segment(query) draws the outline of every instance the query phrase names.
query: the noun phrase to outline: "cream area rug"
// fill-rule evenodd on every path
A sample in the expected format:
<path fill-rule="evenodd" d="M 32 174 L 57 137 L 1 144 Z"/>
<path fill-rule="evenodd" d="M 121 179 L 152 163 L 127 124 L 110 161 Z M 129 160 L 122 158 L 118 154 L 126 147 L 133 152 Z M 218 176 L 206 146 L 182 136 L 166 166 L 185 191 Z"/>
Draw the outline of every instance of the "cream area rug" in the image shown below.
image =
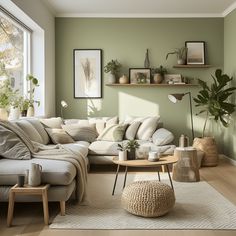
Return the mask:
<path fill-rule="evenodd" d="M 236 206 L 230 202 L 212 187 L 207 183 L 203 181 L 195 183 L 187 183 L 173 182 L 175 190 L 176 202 L 175 206 L 171 212 L 164 216 L 157 218 L 145 218 L 132 215 L 121 208 L 120 202 L 122 191 L 122 187 L 124 175 L 120 174 L 118 178 L 115 196 L 111 195 L 115 175 L 111 174 L 89 174 L 88 187 L 88 201 L 87 205 L 81 206 L 77 205 L 67 204 L 66 209 L 66 216 L 57 215 L 50 226 L 50 228 L 65 229 L 236 229 Z M 140 180 L 150 180 L 157 179 L 156 173 L 129 173 L 127 179 L 127 184 Z M 164 183 L 169 184 L 167 174 L 161 174 Z"/>

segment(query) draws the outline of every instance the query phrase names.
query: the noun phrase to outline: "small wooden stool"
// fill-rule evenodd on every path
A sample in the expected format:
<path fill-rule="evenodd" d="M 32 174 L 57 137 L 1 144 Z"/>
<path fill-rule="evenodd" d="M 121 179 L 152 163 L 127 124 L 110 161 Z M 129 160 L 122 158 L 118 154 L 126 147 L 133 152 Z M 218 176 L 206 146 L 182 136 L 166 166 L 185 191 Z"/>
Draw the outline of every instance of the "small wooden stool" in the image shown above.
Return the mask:
<path fill-rule="evenodd" d="M 191 147 L 187 147 L 185 148 L 176 148 L 174 154 L 174 156 L 179 159 L 178 160 L 173 166 L 173 180 L 181 182 L 196 182 L 200 181 L 199 166 L 198 162 L 197 151 L 195 148 Z"/>
<path fill-rule="evenodd" d="M 19 188 L 17 184 L 10 189 L 9 200 L 8 211 L 7 222 L 7 226 L 10 227 L 12 223 L 14 211 L 15 196 L 16 194 L 27 195 L 42 195 L 43 206 L 44 218 L 44 222 L 47 226 L 49 223 L 49 219 L 48 202 L 48 198 L 47 191 L 50 186 L 49 184 L 41 186 L 34 187 L 28 186 L 20 187 Z"/>

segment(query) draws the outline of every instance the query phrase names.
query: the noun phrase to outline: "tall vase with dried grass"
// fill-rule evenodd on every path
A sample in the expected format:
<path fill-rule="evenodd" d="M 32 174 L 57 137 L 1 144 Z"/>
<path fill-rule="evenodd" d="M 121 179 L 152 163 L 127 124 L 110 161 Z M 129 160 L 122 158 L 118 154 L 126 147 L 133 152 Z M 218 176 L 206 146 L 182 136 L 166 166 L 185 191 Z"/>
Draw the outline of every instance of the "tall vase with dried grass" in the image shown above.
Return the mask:
<path fill-rule="evenodd" d="M 232 95 L 236 89 L 236 87 L 230 87 L 230 84 L 234 77 L 230 77 L 226 74 L 222 74 L 222 70 L 218 69 L 215 72 L 215 76 L 212 76 L 213 81 L 211 85 L 207 85 L 207 83 L 199 79 L 199 84 L 202 88 L 196 98 L 192 99 L 196 102 L 196 107 L 200 107 L 203 109 L 196 115 L 205 114 L 205 121 L 203 127 L 202 134 L 202 138 L 195 138 L 194 141 L 193 146 L 201 150 L 205 153 L 202 163 L 203 166 L 216 166 L 218 163 L 218 155 L 216 143 L 214 137 L 205 137 L 206 127 L 210 117 L 214 117 L 214 119 L 217 123 L 219 121 L 224 127 L 228 127 L 230 123 L 232 113 L 235 111 L 236 104 L 230 102 L 229 100 Z"/>

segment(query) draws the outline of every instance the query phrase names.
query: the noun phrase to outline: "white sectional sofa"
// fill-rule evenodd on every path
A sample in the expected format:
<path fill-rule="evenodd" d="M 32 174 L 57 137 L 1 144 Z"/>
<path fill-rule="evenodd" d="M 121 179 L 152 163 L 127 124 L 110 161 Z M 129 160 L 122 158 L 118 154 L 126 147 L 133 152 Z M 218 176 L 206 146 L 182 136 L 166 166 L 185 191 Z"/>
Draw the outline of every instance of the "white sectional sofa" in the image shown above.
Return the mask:
<path fill-rule="evenodd" d="M 175 147 L 172 143 L 174 137 L 172 133 L 162 128 L 159 117 L 134 118 L 130 118 L 120 122 L 117 117 L 113 117 L 91 118 L 87 120 L 75 119 L 69 119 L 64 121 L 60 117 L 56 118 L 46 119 L 41 120 L 33 119 L 23 119 L 12 122 L 19 127 L 27 136 L 32 141 L 52 148 L 58 140 L 64 142 L 63 147 L 81 155 L 85 158 L 87 165 L 92 164 L 112 164 L 111 160 L 114 155 L 118 155 L 117 147 L 118 143 L 127 142 L 127 138 L 135 138 L 140 144 L 140 150 L 147 150 L 151 149 L 160 151 L 165 154 L 172 154 Z M 24 173 L 26 169 L 29 169 L 30 163 L 39 163 L 42 167 L 42 182 L 50 184 L 50 187 L 48 195 L 49 201 L 67 201 L 71 196 L 75 188 L 75 184 L 77 171 L 73 163 L 63 160 L 57 160 L 34 158 L 24 158 L 19 155 L 17 157 L 9 156 L 6 159 L 4 142 L 4 138 L 0 138 L 0 201 L 8 201 L 8 194 L 10 187 L 16 183 L 17 176 Z M 124 129 L 123 138 L 117 141 L 115 137 L 110 137 L 113 133 L 107 128 L 111 126 L 114 130 L 118 129 L 118 134 L 121 135 L 120 130 L 121 126 Z M 39 201 L 37 197 L 31 196 L 26 198 L 18 197 L 15 201 Z M 143 151 L 138 151 L 136 156 L 143 155 Z M 71 139 L 73 143 L 66 143 L 70 141 Z M 58 131 L 60 138 L 57 137 Z M 3 134 L 4 130 L 0 130 Z"/>

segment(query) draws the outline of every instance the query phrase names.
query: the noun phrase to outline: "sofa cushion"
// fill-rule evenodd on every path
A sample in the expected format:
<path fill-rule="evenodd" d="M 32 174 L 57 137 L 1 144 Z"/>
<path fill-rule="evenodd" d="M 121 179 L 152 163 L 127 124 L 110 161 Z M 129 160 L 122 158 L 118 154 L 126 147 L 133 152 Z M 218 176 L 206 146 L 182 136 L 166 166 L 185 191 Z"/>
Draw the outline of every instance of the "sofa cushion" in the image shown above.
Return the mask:
<path fill-rule="evenodd" d="M 161 129 L 156 130 L 154 134 L 152 136 L 152 142 L 156 145 L 160 146 L 161 145 L 166 145 L 171 143 L 174 139 L 174 135 L 169 131 L 163 128 L 159 128 Z"/>
<path fill-rule="evenodd" d="M 115 124 L 117 125 L 111 125 L 106 127 L 98 137 L 97 140 L 117 142 L 122 141 L 124 137 L 125 131 L 127 127 L 127 125 Z"/>
<path fill-rule="evenodd" d="M 102 134 L 101 133 L 105 128 L 106 127 L 110 125 L 118 124 L 118 117 L 116 116 L 114 117 L 89 117 L 88 119 L 90 124 L 94 124 L 96 125 L 96 129 L 98 133 L 98 134 Z"/>
<path fill-rule="evenodd" d="M 139 121 L 133 121 L 128 127 L 126 130 L 125 135 L 125 139 L 130 140 L 134 140 L 136 136 L 138 129 L 141 124 L 141 122 Z"/>
<path fill-rule="evenodd" d="M 17 179 L 17 175 L 21 174 L 25 174 L 25 170 L 29 169 L 31 163 L 36 163 L 41 165 L 42 167 L 42 183 L 47 183 L 53 185 L 67 185 L 71 183 L 75 177 L 76 175 L 76 170 L 75 166 L 71 163 L 66 161 L 57 160 L 43 159 L 32 158 L 31 160 L 18 160 L 0 159 L 0 174 L 1 176 L 0 181 L 0 185 L 12 185 L 16 184 Z"/>
<path fill-rule="evenodd" d="M 90 124 L 85 126 L 78 124 L 72 124 L 70 125 L 62 125 L 63 130 L 67 132 L 74 140 L 79 141 L 84 141 L 91 142 L 95 141 L 98 135 L 95 126 L 95 124 Z"/>
<path fill-rule="evenodd" d="M 136 138 L 140 140 L 149 140 L 152 136 L 156 129 L 158 125 L 158 122 L 160 118 L 159 116 L 154 116 L 156 117 L 150 117 L 144 120 L 140 126 L 137 132 Z"/>
<path fill-rule="evenodd" d="M 41 137 L 42 138 L 43 144 L 47 145 L 50 141 L 50 139 L 42 124 L 38 119 L 36 119 L 30 118 L 32 119 L 27 119 L 27 121 L 31 123 L 38 132 Z"/>
<path fill-rule="evenodd" d="M 31 158 L 30 152 L 28 148 L 15 133 L 2 126 L 0 126 L 0 156 L 10 159 L 20 159 L 27 160 Z"/>
<path fill-rule="evenodd" d="M 119 143 L 121 144 L 122 142 L 117 142 L 103 141 L 96 141 L 92 143 L 91 143 L 89 147 L 89 154 L 94 155 L 118 155 L 118 149 L 117 151 L 118 145 Z"/>
<path fill-rule="evenodd" d="M 13 123 L 15 123 L 30 139 L 31 140 L 35 142 L 37 142 L 43 144 L 44 144 L 44 140 L 43 139 L 37 130 L 32 124 L 32 123 L 27 120 L 23 119 L 23 120 L 14 121 Z"/>
<path fill-rule="evenodd" d="M 40 119 L 40 122 L 45 126 L 43 127 L 50 128 L 61 128 L 62 123 L 63 125 L 63 119 L 62 121 L 61 117 L 52 117 L 54 118 Z"/>
<path fill-rule="evenodd" d="M 56 144 L 62 144 L 73 143 L 75 142 L 69 134 L 67 133 L 62 129 L 45 128 L 53 143 Z"/>

